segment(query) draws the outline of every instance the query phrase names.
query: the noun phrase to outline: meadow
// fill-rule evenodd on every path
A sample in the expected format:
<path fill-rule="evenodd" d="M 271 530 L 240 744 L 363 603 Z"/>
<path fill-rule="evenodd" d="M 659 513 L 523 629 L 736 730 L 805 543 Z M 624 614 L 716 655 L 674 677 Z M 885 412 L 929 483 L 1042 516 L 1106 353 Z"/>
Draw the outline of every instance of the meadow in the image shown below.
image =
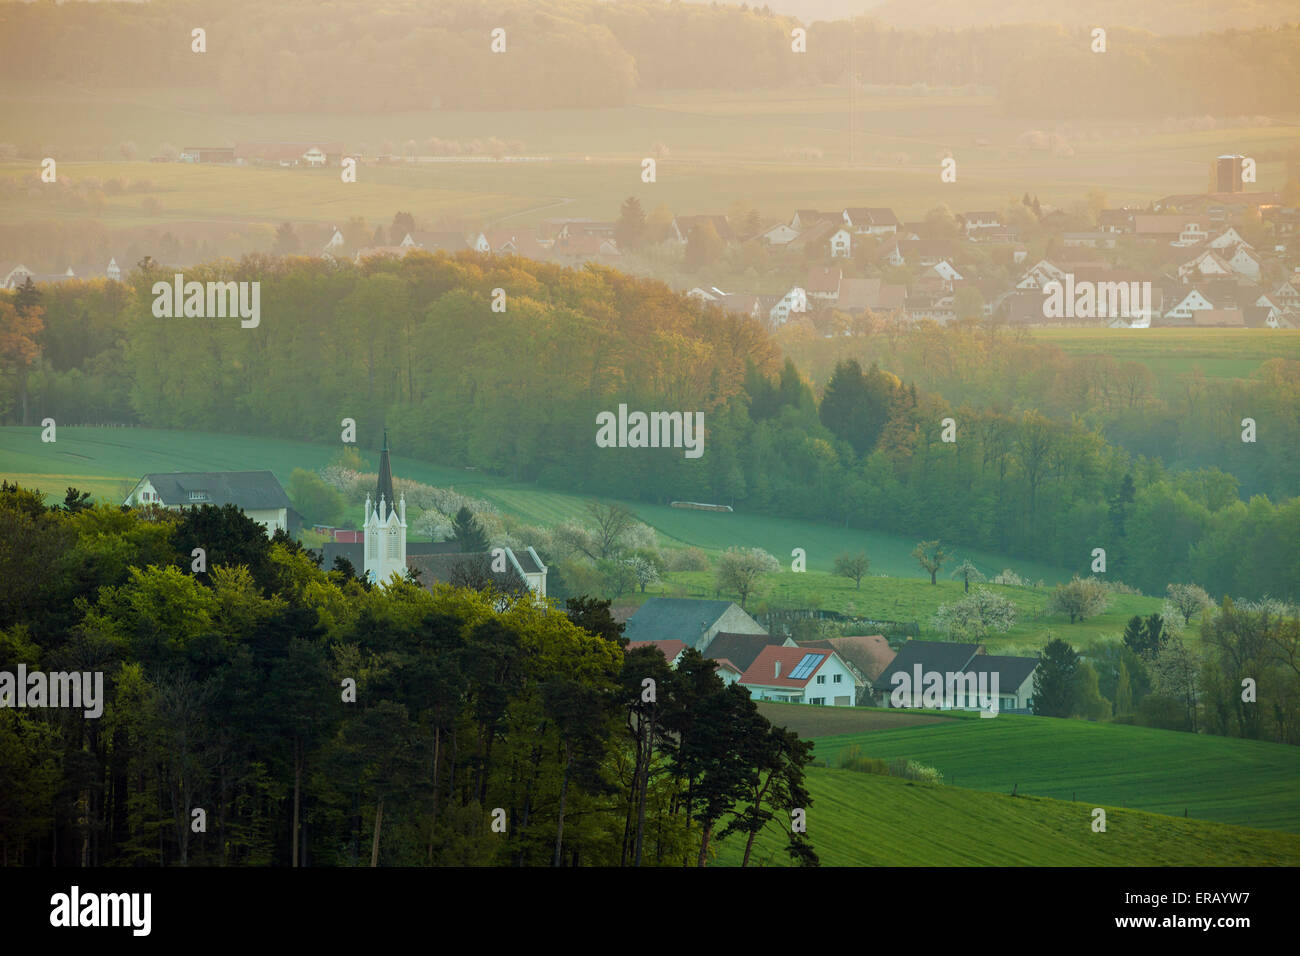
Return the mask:
<path fill-rule="evenodd" d="M 99 500 L 121 500 L 140 476 L 148 472 L 269 469 L 285 485 L 295 468 L 318 469 L 338 455 L 339 447 L 258 437 L 134 428 L 59 427 L 55 443 L 41 443 L 38 428 L 0 427 L 0 475 L 40 489 L 59 501 L 69 484 L 91 492 Z M 845 550 L 865 549 L 873 558 L 873 571 L 914 578 L 921 573 L 910 553 L 916 542 L 892 535 L 767 516 L 694 511 L 638 502 L 624 502 L 641 520 L 658 530 L 662 545 L 720 551 L 732 546 L 762 547 L 788 562 L 793 547 L 806 549 L 810 572 L 830 572 L 835 556 Z M 480 497 L 525 523 L 545 526 L 584 518 L 585 497 L 511 482 L 476 471 L 441 467 L 426 460 L 393 454 L 395 475 Z M 1069 576 L 1060 568 L 972 551 L 962 552 L 994 573 L 1007 566 L 1028 577 L 1053 580 Z M 823 573 L 817 577 L 838 590 L 853 589 L 852 582 Z M 378 455 L 364 451 L 374 469 Z"/>
<path fill-rule="evenodd" d="M 955 210 L 998 207 L 1030 190 L 1045 204 L 1069 205 L 1095 185 L 1116 205 L 1205 189 L 1209 158 L 1226 151 L 1258 153 L 1260 188 L 1280 188 L 1284 169 L 1279 156 L 1297 140 L 1280 117 L 1270 125 L 1167 133 L 1156 125 L 1077 124 L 1072 156 L 1060 156 L 1016 146 L 1017 138 L 1035 124 L 1005 116 L 991 92 L 888 88 L 866 89 L 852 105 L 845 87 L 826 87 L 781 91 L 682 91 L 645 95 L 626 107 L 588 110 L 426 111 L 391 114 L 294 115 L 229 113 L 212 94 L 186 90 L 86 90 L 67 88 L 8 91 L 0 99 L 0 123 L 21 132 L 23 148 L 64 154 L 61 176 L 151 179 L 163 210 L 145 211 L 140 193 L 108 197 L 96 216 L 112 227 L 184 222 L 277 223 L 283 219 L 333 225 L 355 216 L 386 223 L 399 208 L 429 223 L 445 216 L 474 222 L 532 224 L 551 215 L 612 219 L 624 197 L 636 195 L 648 210 L 663 204 L 678 213 L 723 212 L 735 200 L 748 200 L 769 218 L 788 220 L 796 208 L 886 205 L 911 220 L 944 201 Z M 430 136 L 461 141 L 494 137 L 522 142 L 526 156 L 545 158 L 537 162 L 444 162 L 362 166 L 358 182 L 342 189 L 337 170 L 259 169 L 123 161 L 118 145 L 136 142 L 142 160 L 162 148 L 253 140 L 336 140 L 372 156 L 415 139 L 418 156 Z M 0 222 L 85 217 L 88 212 L 34 192 L 7 200 Z M 661 143 L 657 182 L 641 183 L 639 162 Z M 939 183 L 938 163 L 950 150 L 960 166 L 956 183 Z M 32 161 L 0 163 L 0 177 L 33 173 Z"/>
<path fill-rule="evenodd" d="M 1167 398 L 1182 388 L 1181 378 L 1198 368 L 1208 379 L 1249 378 L 1263 362 L 1278 358 L 1294 361 L 1300 360 L 1300 330 L 1251 330 L 1163 328 L 1117 331 L 1103 328 L 1040 328 L 1028 330 L 1033 339 L 1051 343 L 1073 356 L 1107 355 L 1119 361 L 1137 361 L 1147 366 L 1156 377 L 1159 393 Z"/>
<path fill-rule="evenodd" d="M 814 801 L 807 809 L 807 835 L 824 866 L 1290 866 L 1300 865 L 1300 835 L 1198 820 L 1177 818 L 1095 802 L 1069 802 L 1036 796 L 1012 796 L 814 766 L 807 771 L 807 785 Z M 784 850 L 785 833 L 774 820 L 757 838 L 750 865 L 790 865 Z M 737 833 L 718 844 L 716 865 L 739 866 L 743 857 L 745 837 Z M 1092 831 L 1093 808 L 1106 809 L 1106 833 Z"/>
<path fill-rule="evenodd" d="M 859 746 L 862 757 L 907 758 L 939 769 L 946 785 L 1010 795 L 1011 791 L 1064 801 L 1077 800 L 1093 806 L 1112 806 L 1228 824 L 1300 833 L 1300 750 L 1280 743 L 1187 733 L 1120 724 L 1005 714 L 992 719 L 962 718 L 890 727 L 877 709 L 853 709 L 863 720 L 862 731 L 816 737 L 815 757 L 834 769 L 850 746 Z M 796 705 L 763 704 L 765 717 L 796 730 L 819 731 L 824 727 L 803 723 L 812 719 Z M 939 716 L 909 712 L 905 717 Z"/>

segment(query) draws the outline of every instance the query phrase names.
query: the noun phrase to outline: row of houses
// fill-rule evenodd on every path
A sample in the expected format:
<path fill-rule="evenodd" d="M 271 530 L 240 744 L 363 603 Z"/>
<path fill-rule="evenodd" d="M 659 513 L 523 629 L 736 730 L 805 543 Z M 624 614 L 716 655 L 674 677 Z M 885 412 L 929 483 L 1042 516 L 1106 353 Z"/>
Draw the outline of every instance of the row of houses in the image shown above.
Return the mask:
<path fill-rule="evenodd" d="M 1027 265 L 1010 287 L 988 278 L 968 274 L 954 264 L 958 240 L 892 240 L 882 249 L 882 260 L 893 266 L 911 266 L 917 272 L 910 288 L 881 278 L 851 278 L 838 266 L 809 266 L 804 282 L 779 295 L 731 294 L 715 286 L 690 288 L 687 295 L 730 311 L 753 316 L 776 328 L 798 315 L 833 309 L 852 316 L 868 312 L 913 320 L 931 319 L 944 324 L 958 317 L 957 297 L 963 288 L 976 291 L 983 316 L 1003 318 L 1013 324 L 1044 324 L 1098 320 L 1113 327 L 1192 326 L 1287 329 L 1300 327 L 1300 270 L 1281 282 L 1262 283 L 1264 257 L 1230 225 L 1212 236 L 1193 222 L 1184 222 L 1175 245 L 1183 254 L 1180 261 L 1164 272 L 1141 272 L 1112 265 L 1101 254 L 1081 245 L 1065 245 L 1055 256 Z M 1092 316 L 1051 315 L 1044 303 L 1053 284 L 1077 286 L 1089 283 L 1103 290 L 1122 287 L 1124 306 Z M 1024 265 L 1023 249 L 1015 249 L 1012 262 Z M 1141 301 L 1128 295 L 1131 288 L 1142 292 Z"/>
<path fill-rule="evenodd" d="M 626 620 L 627 652 L 646 647 L 656 647 L 674 668 L 688 648 L 713 661 L 724 683 L 741 685 L 757 700 L 825 706 L 935 707 L 941 709 L 981 710 L 981 700 L 970 688 L 991 689 L 999 711 L 1029 713 L 1033 705 L 1033 678 L 1038 659 L 988 655 L 983 645 L 909 640 L 896 652 L 882 635 L 848 636 L 796 642 L 793 638 L 769 633 L 733 602 L 671 598 L 650 598 Z"/>

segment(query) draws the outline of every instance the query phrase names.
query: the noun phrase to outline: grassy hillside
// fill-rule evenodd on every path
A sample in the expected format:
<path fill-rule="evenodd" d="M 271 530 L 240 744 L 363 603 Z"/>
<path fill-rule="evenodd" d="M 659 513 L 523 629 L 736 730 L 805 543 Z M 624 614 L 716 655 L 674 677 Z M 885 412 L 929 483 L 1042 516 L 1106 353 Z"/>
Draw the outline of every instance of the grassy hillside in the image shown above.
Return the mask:
<path fill-rule="evenodd" d="M 835 768 L 843 751 L 856 743 L 864 756 L 913 759 L 941 770 L 948 785 L 1007 794 L 1016 786 L 1019 793 L 1069 801 L 1074 798 L 1093 806 L 1118 806 L 1181 817 L 1185 810 L 1191 818 L 1300 833 L 1300 749 L 1280 744 L 1112 724 L 1002 714 L 992 719 L 958 719 L 888 729 L 872 711 L 857 711 L 864 715 L 864 731 L 817 739 L 815 756 Z M 775 722 L 818 733 L 823 728 L 802 723 L 809 718 L 794 705 L 764 704 L 764 713 Z"/>
<path fill-rule="evenodd" d="M 962 582 L 950 580 L 945 573 L 932 587 L 927 577 L 919 577 L 909 551 L 915 543 L 884 536 L 879 552 L 866 545 L 873 562 L 872 571 L 883 565 L 891 576 L 864 578 L 859 589 L 849 580 L 826 572 L 786 573 L 772 576 L 762 593 L 750 599 L 747 608 L 816 608 L 895 621 L 918 621 L 925 630 L 941 604 L 959 600 L 964 594 Z M 1030 653 L 1044 643 L 1046 630 L 1083 650 L 1100 641 L 1117 639 L 1130 617 L 1161 612 L 1163 601 L 1159 598 L 1131 595 L 1113 595 L 1107 612 L 1071 625 L 1065 615 L 1044 613 L 1055 577 L 1048 577 L 1043 588 L 983 585 L 1017 603 L 1018 621 L 1008 633 L 992 636 L 984 641 L 991 653 L 1013 654 Z M 713 578 L 708 572 L 672 574 L 672 584 L 686 585 L 690 593 L 712 596 Z M 1002 566 L 982 559 L 975 551 L 970 553 L 973 562 L 993 574 Z"/>
<path fill-rule="evenodd" d="M 1300 836 L 1116 808 L 1103 802 L 1073 803 L 1037 797 L 1015 797 L 834 769 L 810 768 L 807 781 L 814 801 L 807 811 L 807 834 L 824 865 L 1009 866 L 1244 866 L 1300 864 Z M 758 838 L 751 865 L 788 865 L 784 835 L 774 821 Z M 720 844 L 716 864 L 740 865 L 745 839 L 737 834 Z M 1106 809 L 1106 833 L 1092 832 L 1092 809 L 1098 805 Z"/>
<path fill-rule="evenodd" d="M 319 469 L 337 454 L 337 446 L 227 435 L 134 428 L 80 428 L 59 426 L 55 443 L 41 443 L 38 428 L 0 428 L 0 475 L 61 498 L 65 488 L 72 484 L 106 500 L 124 497 L 123 482 L 132 482 L 146 472 L 270 469 L 285 484 L 295 468 Z M 912 578 L 921 574 L 910 554 L 915 541 L 888 534 L 864 532 L 807 522 L 753 515 L 699 512 L 628 501 L 638 517 L 658 530 L 665 545 L 721 550 L 734 545 L 763 547 L 788 562 L 793 547 L 805 548 L 811 569 L 828 571 L 840 551 L 864 549 L 873 556 L 873 571 Z M 395 454 L 392 467 L 398 476 L 458 490 L 490 501 L 503 511 L 531 524 L 546 525 L 582 517 L 584 497 L 511 483 L 474 471 L 446 468 Z M 992 570 L 1010 566 L 1023 575 L 1052 581 L 1068 575 L 1062 569 L 973 551 L 971 560 Z M 852 590 L 852 583 L 826 574 L 815 576 L 824 582 L 828 599 L 833 589 Z M 804 588 L 804 575 L 780 575 L 784 586 Z M 807 595 L 792 594 L 792 600 L 807 600 Z M 366 451 L 373 467 L 378 455 Z M 845 604 L 848 591 L 836 598 Z"/>

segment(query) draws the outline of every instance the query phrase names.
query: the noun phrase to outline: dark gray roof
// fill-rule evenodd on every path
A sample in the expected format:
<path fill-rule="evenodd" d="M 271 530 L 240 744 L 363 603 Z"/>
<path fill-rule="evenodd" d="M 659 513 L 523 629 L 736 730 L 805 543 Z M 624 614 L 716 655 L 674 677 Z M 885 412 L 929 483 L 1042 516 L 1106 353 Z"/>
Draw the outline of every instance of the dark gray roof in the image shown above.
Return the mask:
<path fill-rule="evenodd" d="M 525 573 L 533 574 L 540 573 L 543 569 L 539 562 L 535 559 L 529 549 L 519 550 L 512 549 L 511 552 Z"/>
<path fill-rule="evenodd" d="M 364 542 L 349 543 L 329 541 L 321 547 L 322 559 L 322 566 L 326 571 L 332 568 L 335 557 L 340 555 L 347 559 L 359 573 L 363 569 L 364 559 Z M 435 554 L 459 554 L 459 546 L 457 542 L 450 541 L 446 542 L 407 542 L 407 557 Z"/>
<path fill-rule="evenodd" d="M 705 657 L 716 660 L 728 659 L 743 672 L 748 669 L 764 648 L 770 645 L 782 645 L 784 638 L 761 634 L 742 634 L 726 632 L 719 632 L 713 637 L 704 653 Z"/>
<path fill-rule="evenodd" d="M 643 641 L 679 639 L 694 647 L 702 633 L 712 627 L 723 614 L 732 606 L 733 602 L 721 600 L 700 600 L 676 598 L 650 598 L 626 622 L 625 636 L 630 641 Z"/>
<path fill-rule="evenodd" d="M 491 570 L 492 554 L 488 552 L 461 554 L 436 554 L 412 555 L 408 552 L 407 567 L 420 572 L 420 583 L 428 590 L 436 583 L 463 584 L 466 576 L 490 578 L 497 588 L 504 591 L 516 588 L 527 588 L 527 582 L 523 580 L 510 562 L 506 561 L 506 571 L 500 572 Z"/>
<path fill-rule="evenodd" d="M 273 473 L 269 471 L 177 473 L 153 473 L 144 475 L 167 506 L 198 506 L 209 504 L 220 507 L 226 504 L 234 504 L 245 510 L 292 509 L 292 503 Z M 203 500 L 191 499 L 191 493 L 205 492 Z"/>
<path fill-rule="evenodd" d="M 901 670 L 911 676 L 915 665 L 920 664 L 923 672 L 929 671 L 963 673 L 968 669 L 968 665 L 981 648 L 980 644 L 971 644 L 914 640 L 906 641 L 893 660 L 880 674 L 872 686 L 877 690 L 890 690 L 893 686 L 891 676 Z"/>
<path fill-rule="evenodd" d="M 998 672 L 999 676 L 999 687 L 1001 691 L 1014 691 L 1033 673 L 1039 662 L 1036 658 L 1031 658 L 989 655 L 977 655 L 971 661 L 967 671 L 977 674 Z"/>

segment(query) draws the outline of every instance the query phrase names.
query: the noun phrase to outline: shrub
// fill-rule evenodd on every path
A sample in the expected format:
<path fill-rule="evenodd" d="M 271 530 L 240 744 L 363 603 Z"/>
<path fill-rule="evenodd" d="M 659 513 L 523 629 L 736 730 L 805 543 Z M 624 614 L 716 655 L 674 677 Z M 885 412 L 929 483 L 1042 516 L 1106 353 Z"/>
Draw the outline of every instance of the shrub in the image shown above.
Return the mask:
<path fill-rule="evenodd" d="M 667 567 L 670 572 L 684 571 L 688 572 L 709 570 L 710 564 L 707 555 L 700 549 L 693 546 L 681 549 L 673 549 L 667 553 Z"/>
<path fill-rule="evenodd" d="M 882 758 L 862 757 L 860 745 L 853 744 L 841 755 L 839 767 L 845 769 L 857 772 L 888 775 L 890 771 L 888 762 Z"/>

